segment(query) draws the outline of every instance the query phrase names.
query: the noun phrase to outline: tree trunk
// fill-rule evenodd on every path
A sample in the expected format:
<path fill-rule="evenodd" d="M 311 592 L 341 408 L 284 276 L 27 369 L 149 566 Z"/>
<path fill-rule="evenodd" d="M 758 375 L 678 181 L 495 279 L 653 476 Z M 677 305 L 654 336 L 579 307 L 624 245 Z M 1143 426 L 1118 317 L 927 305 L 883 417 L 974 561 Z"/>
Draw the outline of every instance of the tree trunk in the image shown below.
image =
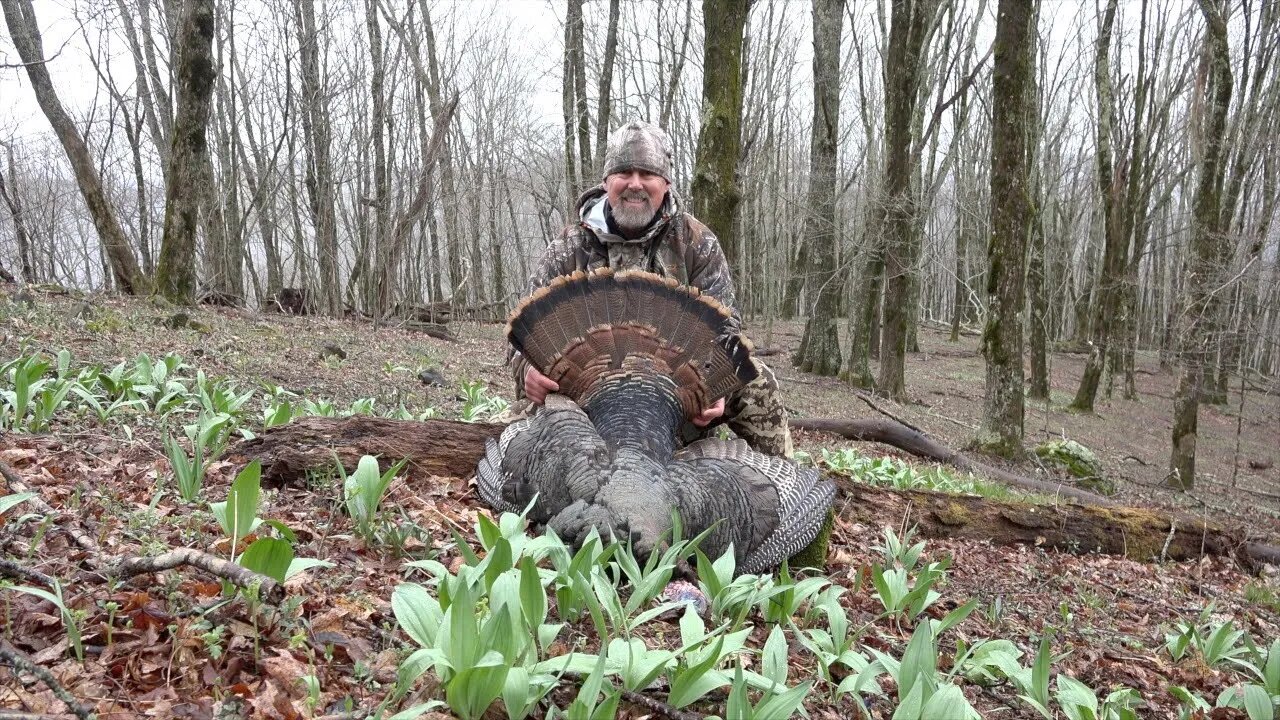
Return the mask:
<path fill-rule="evenodd" d="M 742 51 L 748 8 L 742 0 L 702 0 L 705 31 L 701 124 L 691 189 L 693 213 L 714 232 L 731 267 L 737 266 L 740 249 L 737 219 L 741 197 L 737 177 L 740 154 L 743 95 L 742 76 Z"/>
<path fill-rule="evenodd" d="M 1220 203 L 1224 176 L 1224 144 L 1226 119 L 1231 100 L 1233 83 L 1226 24 L 1216 0 L 1198 0 L 1207 26 L 1208 76 L 1204 85 L 1206 112 L 1198 179 L 1193 203 L 1191 248 L 1185 280 L 1186 298 L 1181 316 L 1179 346 L 1179 377 L 1174 399 L 1169 485 L 1186 490 L 1194 486 L 1198 411 L 1202 386 L 1212 364 L 1213 325 L 1218 313 L 1218 290 L 1230 241 L 1223 233 Z"/>
<path fill-rule="evenodd" d="M 891 26 L 885 66 L 885 134 L 886 152 L 884 244 L 885 280 L 878 391 L 896 399 L 905 399 L 905 361 L 909 316 L 915 309 L 909 306 L 913 277 L 919 257 L 919 238 L 915 230 L 917 208 L 913 185 L 912 123 L 924 69 L 925 40 L 936 6 L 935 0 L 893 0 Z"/>
<path fill-rule="evenodd" d="M 1124 205 L 1122 195 L 1123 180 L 1116 178 L 1112 155 L 1115 110 L 1111 83 L 1110 48 L 1118 0 L 1109 0 L 1103 16 L 1096 48 L 1095 83 L 1098 105 L 1096 159 L 1099 197 L 1101 201 L 1104 226 L 1103 264 L 1096 284 L 1090 332 L 1090 349 L 1081 381 L 1071 405 L 1072 409 L 1088 412 L 1093 410 L 1111 338 L 1113 319 L 1117 316 L 1118 288 L 1127 252 L 1127 234 L 1123 232 L 1121 215 Z"/>
<path fill-rule="evenodd" d="M 172 135 L 162 242 L 155 280 L 155 291 L 172 302 L 183 305 L 194 304 L 196 297 L 195 252 L 200 211 L 206 183 L 205 170 L 208 164 L 208 147 L 206 133 L 215 81 L 217 76 L 212 57 L 212 46 L 215 19 L 212 0 L 189 0 L 185 5 L 175 53 L 177 110 Z"/>
<path fill-rule="evenodd" d="M 387 100 L 385 91 L 386 71 L 382 45 L 382 30 L 378 20 L 377 0 L 366 0 L 366 26 L 370 47 L 370 94 L 372 110 L 369 120 L 374 157 L 372 192 L 374 203 L 373 241 L 375 250 L 377 272 L 381 277 L 365 298 L 372 301 L 368 309 L 377 323 L 390 308 L 396 283 L 397 270 L 400 266 L 404 240 L 390 238 L 390 222 L 392 197 L 387 158 L 387 143 L 385 133 Z M 431 166 L 424 157 L 423 162 L 428 176 Z"/>
<path fill-rule="evenodd" d="M 88 147 L 78 131 L 75 121 L 66 113 L 54 89 L 46 64 L 41 36 L 31 0 L 0 0 L 12 41 L 26 70 L 38 103 L 61 143 L 73 169 L 79 187 L 110 265 L 112 276 L 118 288 L 127 294 L 144 294 L 149 283 L 141 272 L 126 235 L 108 198 Z"/>
<path fill-rule="evenodd" d="M 840 48 L 845 0 L 813 0 L 814 53 L 813 62 L 814 86 L 814 106 L 810 158 L 810 179 L 804 235 L 809 248 L 806 279 L 811 307 L 795 362 L 803 371 L 832 376 L 840 372 L 842 358 L 838 337 L 837 308 L 843 289 L 843 280 L 836 268 L 838 243 L 836 198 L 838 165 Z"/>
<path fill-rule="evenodd" d="M 5 203 L 10 213 L 14 227 L 19 254 L 20 276 L 25 283 L 36 283 L 34 254 L 21 199 L 16 187 L 16 169 L 14 161 L 12 147 L 5 145 L 10 186 L 6 186 L 4 172 L 0 169 L 0 197 Z M 9 282 L 14 282 L 10 277 Z"/>
<path fill-rule="evenodd" d="M 986 386 L 982 424 L 975 444 L 1002 457 L 1022 457 L 1024 408 L 1023 331 L 1024 285 L 1027 251 L 1034 218 L 1030 194 L 1030 173 L 1033 160 L 1032 144 L 1035 134 L 1029 127 L 1038 122 L 1034 61 L 1037 33 L 1036 11 L 1026 0 L 1000 0 L 994 49 L 992 142 L 991 147 L 991 231 L 987 249 L 988 263 L 987 294 L 989 310 L 982 341 L 986 370 Z"/>
<path fill-rule="evenodd" d="M 575 121 L 579 152 L 579 176 L 585 187 L 588 178 L 596 177 L 597 169 L 592 157 L 592 150 L 590 130 L 590 119 L 586 89 L 586 62 L 584 48 L 584 35 L 583 0 L 570 0 L 568 21 L 573 24 L 573 39 L 571 60 L 575 93 Z"/>
<path fill-rule="evenodd" d="M 315 0 L 294 0 L 301 67 L 303 129 L 308 142 L 309 157 L 307 179 L 315 237 L 315 255 L 319 272 L 316 289 L 321 312 L 335 317 L 342 314 L 342 288 L 339 282 L 337 226 L 333 173 L 330 156 L 331 136 L 328 105 L 320 73 L 320 43 L 315 17 Z"/>
<path fill-rule="evenodd" d="M 620 12 L 620 0 L 609 0 L 609 13 L 605 44 L 603 51 L 602 67 L 598 85 L 598 101 L 595 146 L 594 157 L 602 163 L 605 150 L 610 122 L 612 85 L 618 42 L 618 28 Z"/>
<path fill-rule="evenodd" d="M 573 49 L 575 45 L 575 35 L 581 23 L 582 0 L 567 0 L 567 9 L 564 32 L 564 43 L 562 63 L 562 109 L 565 177 L 565 211 L 571 215 L 578 194 L 584 189 L 587 181 L 580 173 L 575 151 L 576 109 L 575 72 L 573 58 Z"/>

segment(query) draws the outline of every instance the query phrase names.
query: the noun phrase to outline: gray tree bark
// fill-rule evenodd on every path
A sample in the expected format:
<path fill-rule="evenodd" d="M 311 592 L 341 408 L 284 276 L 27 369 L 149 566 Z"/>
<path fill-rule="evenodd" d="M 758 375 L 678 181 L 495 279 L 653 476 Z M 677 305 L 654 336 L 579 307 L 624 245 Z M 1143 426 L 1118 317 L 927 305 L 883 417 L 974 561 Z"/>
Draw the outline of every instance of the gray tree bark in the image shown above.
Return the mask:
<path fill-rule="evenodd" d="M 177 110 L 172 135 L 162 242 L 155 280 L 155 291 L 175 304 L 190 305 L 196 301 L 195 252 L 200 211 L 204 200 L 208 151 L 206 132 L 210 113 L 211 100 L 217 75 L 212 58 L 212 46 L 215 19 L 212 0 L 187 0 L 184 6 L 175 51 Z"/>
<path fill-rule="evenodd" d="M 742 51 L 748 8 L 741 0 L 702 0 L 705 31 L 701 125 L 691 188 L 693 213 L 715 233 L 732 268 L 739 258 L 738 209 L 741 198 L 737 178 L 741 147 L 741 126 L 743 95 L 742 78 Z"/>
<path fill-rule="evenodd" d="M 1023 456 L 1024 387 L 1023 350 L 1026 256 L 1034 218 L 1030 182 L 1034 134 L 1030 127 L 1037 122 L 1034 59 L 1037 24 L 1036 8 L 1024 0 L 999 0 L 994 54 L 991 168 L 991 230 L 987 250 L 988 263 L 987 292 L 989 310 L 981 344 L 986 366 L 986 387 L 982 425 L 975 443 L 985 450 L 1006 457 Z"/>
<path fill-rule="evenodd" d="M 839 130 L 840 50 L 843 20 L 844 0 L 813 0 L 814 53 L 813 62 L 814 86 L 814 108 L 810 157 L 810 180 L 804 234 L 809 248 L 806 279 L 811 307 L 795 362 L 802 370 L 820 375 L 838 375 L 842 358 L 838 338 L 837 313 L 839 300 L 843 291 L 843 278 L 837 274 L 837 161 Z"/>
<path fill-rule="evenodd" d="M 1218 0 L 1198 0 L 1207 26 L 1208 75 L 1204 88 L 1207 115 L 1203 125 L 1203 142 L 1193 208 L 1191 250 L 1185 283 L 1187 289 L 1180 322 L 1179 355 L 1179 373 L 1174 402 L 1169 485 L 1186 490 L 1194 486 L 1195 476 L 1198 412 L 1202 387 L 1212 366 L 1211 341 L 1219 303 L 1216 292 L 1229 246 L 1222 224 L 1221 201 L 1225 169 L 1224 146 L 1227 115 L 1232 95 L 1233 83 L 1226 24 Z"/>
<path fill-rule="evenodd" d="M 0 0 L 12 41 L 26 70 L 38 103 L 54 130 L 71 164 L 80 190 L 100 239 L 116 285 L 127 294 L 143 294 L 148 290 L 148 280 L 141 272 L 127 237 L 107 196 L 90 152 L 74 121 L 65 111 L 52 84 L 45 62 L 42 40 L 31 0 Z"/>

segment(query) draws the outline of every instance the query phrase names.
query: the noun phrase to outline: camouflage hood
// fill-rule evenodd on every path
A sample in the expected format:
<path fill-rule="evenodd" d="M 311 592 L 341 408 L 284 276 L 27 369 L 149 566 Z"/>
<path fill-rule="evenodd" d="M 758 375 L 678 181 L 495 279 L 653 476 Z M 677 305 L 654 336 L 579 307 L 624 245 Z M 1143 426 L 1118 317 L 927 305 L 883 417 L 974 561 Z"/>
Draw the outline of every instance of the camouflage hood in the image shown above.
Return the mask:
<path fill-rule="evenodd" d="M 581 195 L 576 207 L 581 223 L 587 227 L 605 244 L 621 244 L 646 246 L 666 232 L 671 223 L 672 218 L 680 216 L 681 212 L 679 200 L 673 188 L 669 188 L 657 217 L 644 235 L 636 238 L 626 238 L 613 232 L 609 224 L 606 212 L 607 201 L 606 192 L 602 184 L 588 190 Z"/>

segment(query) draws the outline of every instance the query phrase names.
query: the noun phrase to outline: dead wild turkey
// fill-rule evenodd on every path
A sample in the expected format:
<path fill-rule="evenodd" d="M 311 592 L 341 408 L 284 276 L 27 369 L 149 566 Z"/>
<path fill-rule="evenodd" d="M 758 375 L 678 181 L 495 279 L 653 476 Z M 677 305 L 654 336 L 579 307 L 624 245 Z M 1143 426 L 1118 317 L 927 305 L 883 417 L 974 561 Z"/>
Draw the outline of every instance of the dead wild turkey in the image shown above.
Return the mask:
<path fill-rule="evenodd" d="M 477 470 L 478 489 L 485 502 L 498 511 L 520 512 L 536 497 L 528 519 L 550 527 L 566 542 L 580 543 L 594 526 L 603 537 L 630 538 L 638 554 L 647 554 L 670 528 L 672 508 L 677 510 L 688 537 L 722 521 L 701 547 L 716 558 L 733 542 L 739 573 L 767 572 L 815 539 L 834 496 L 835 485 L 785 459 L 755 453 L 743 440 L 703 439 L 679 448 L 677 436 L 682 423 L 756 376 L 749 341 L 734 330 L 730 311 L 712 298 L 648 272 L 600 270 L 559 277 L 520 303 L 507 323 L 508 340 L 537 368 L 560 385 L 535 415 L 511 424 L 496 441 L 491 439 Z"/>

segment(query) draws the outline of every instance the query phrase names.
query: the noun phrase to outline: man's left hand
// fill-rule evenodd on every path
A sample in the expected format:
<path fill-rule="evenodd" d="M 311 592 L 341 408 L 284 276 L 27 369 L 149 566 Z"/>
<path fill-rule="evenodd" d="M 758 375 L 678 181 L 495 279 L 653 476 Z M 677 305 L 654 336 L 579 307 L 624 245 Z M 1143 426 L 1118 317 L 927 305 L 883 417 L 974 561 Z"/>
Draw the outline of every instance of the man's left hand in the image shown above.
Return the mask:
<path fill-rule="evenodd" d="M 690 419 L 695 426 L 704 427 L 724 414 L 725 406 L 725 398 L 720 398 L 712 405 L 703 410 L 702 414 Z"/>

